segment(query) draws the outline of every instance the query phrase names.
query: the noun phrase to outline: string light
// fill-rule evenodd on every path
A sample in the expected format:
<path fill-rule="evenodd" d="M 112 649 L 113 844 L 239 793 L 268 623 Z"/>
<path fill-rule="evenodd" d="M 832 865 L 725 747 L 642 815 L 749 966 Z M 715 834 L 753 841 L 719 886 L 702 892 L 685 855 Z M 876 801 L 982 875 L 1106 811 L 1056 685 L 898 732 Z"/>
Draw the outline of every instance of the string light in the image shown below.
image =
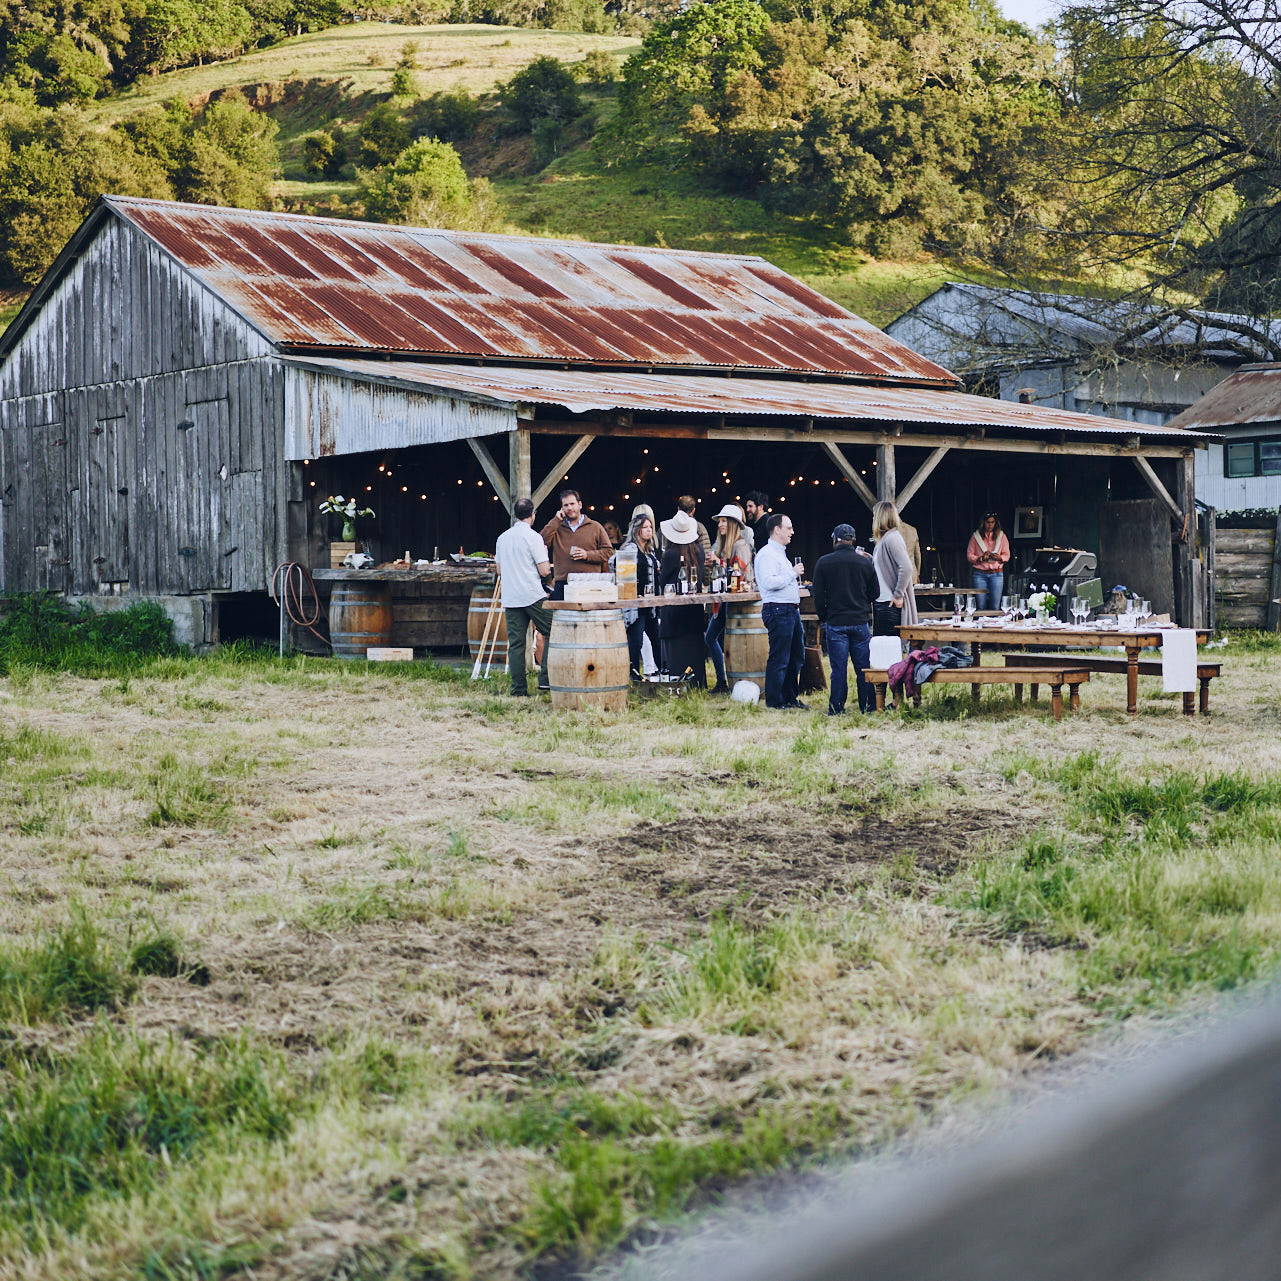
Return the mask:
<path fill-rule="evenodd" d="M 401 492 L 404 493 L 404 492 L 408 492 L 408 487 L 406 486 L 402 486 L 401 488 Z"/>
<path fill-rule="evenodd" d="M 316 487 L 316 482 L 314 481 L 310 481 L 309 483 L 310 487 Z"/>

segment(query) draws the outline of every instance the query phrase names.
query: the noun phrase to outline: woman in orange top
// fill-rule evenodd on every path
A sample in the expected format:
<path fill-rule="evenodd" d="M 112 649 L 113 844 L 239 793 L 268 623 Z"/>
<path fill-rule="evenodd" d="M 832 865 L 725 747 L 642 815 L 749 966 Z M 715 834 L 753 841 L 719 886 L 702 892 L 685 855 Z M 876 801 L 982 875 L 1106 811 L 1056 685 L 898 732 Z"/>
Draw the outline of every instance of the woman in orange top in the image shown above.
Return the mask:
<path fill-rule="evenodd" d="M 989 512 L 983 516 L 977 529 L 972 534 L 967 547 L 967 558 L 972 568 L 972 586 L 980 591 L 976 601 L 976 609 L 999 609 L 1004 586 L 1004 568 L 1010 557 L 1010 543 L 1002 530 L 996 513 Z"/>

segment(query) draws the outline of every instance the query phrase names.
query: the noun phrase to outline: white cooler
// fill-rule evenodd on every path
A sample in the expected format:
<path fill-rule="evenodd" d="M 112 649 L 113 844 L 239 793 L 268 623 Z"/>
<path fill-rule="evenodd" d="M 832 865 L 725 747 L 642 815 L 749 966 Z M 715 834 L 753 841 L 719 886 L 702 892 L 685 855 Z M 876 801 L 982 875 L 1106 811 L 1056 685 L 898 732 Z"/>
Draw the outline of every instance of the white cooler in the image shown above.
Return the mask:
<path fill-rule="evenodd" d="M 872 636 L 870 644 L 870 668 L 878 670 L 887 669 L 902 659 L 903 655 L 902 643 L 900 638 L 896 636 Z"/>

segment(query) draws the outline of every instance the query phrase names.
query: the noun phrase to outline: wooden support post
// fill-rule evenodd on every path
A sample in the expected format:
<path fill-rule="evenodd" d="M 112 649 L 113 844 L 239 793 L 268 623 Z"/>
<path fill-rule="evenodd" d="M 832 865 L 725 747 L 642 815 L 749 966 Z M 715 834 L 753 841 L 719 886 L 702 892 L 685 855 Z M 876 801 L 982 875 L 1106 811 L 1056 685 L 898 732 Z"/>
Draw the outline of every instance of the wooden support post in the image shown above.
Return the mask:
<path fill-rule="evenodd" d="M 503 506 L 506 513 L 510 517 L 512 502 L 511 494 L 506 478 L 497 466 L 486 445 L 479 438 L 467 438 L 467 442 Z"/>
<path fill-rule="evenodd" d="M 543 481 L 535 490 L 532 496 L 536 507 L 542 504 L 560 483 L 574 463 L 596 438 L 594 434 L 582 434 L 577 439 L 554 465 Z"/>
<path fill-rule="evenodd" d="M 949 451 L 948 446 L 939 446 L 923 461 L 910 480 L 899 493 L 896 502 L 900 514 Z"/>
<path fill-rule="evenodd" d="M 1281 511 L 1279 511 L 1275 527 L 1275 535 L 1270 574 L 1269 597 L 1266 610 L 1266 628 L 1271 631 L 1281 630 Z"/>
<path fill-rule="evenodd" d="M 850 462 L 840 447 L 830 442 L 823 442 L 823 448 L 846 480 L 870 511 L 875 505 L 876 497 Z"/>
<path fill-rule="evenodd" d="M 1194 453 L 1189 449 L 1177 464 L 1177 507 L 1180 513 L 1179 526 L 1173 548 L 1174 556 L 1177 620 L 1184 627 L 1204 627 L 1204 601 L 1199 590 L 1201 565 L 1196 553 L 1195 474 Z"/>
<path fill-rule="evenodd" d="M 1137 469 L 1155 496 L 1166 506 L 1174 520 L 1182 525 L 1189 507 L 1184 507 L 1172 497 L 1146 458 L 1136 455 L 1133 460 Z M 1180 478 L 1180 488 L 1182 488 L 1182 478 Z"/>
<path fill-rule="evenodd" d="M 877 446 L 877 498 L 882 501 L 895 502 L 897 493 L 895 466 L 895 448 L 893 444 L 886 443 Z"/>
<path fill-rule="evenodd" d="M 528 428 L 518 428 L 508 434 L 509 450 L 508 481 L 511 496 L 514 501 L 522 497 L 532 497 L 531 437 Z"/>

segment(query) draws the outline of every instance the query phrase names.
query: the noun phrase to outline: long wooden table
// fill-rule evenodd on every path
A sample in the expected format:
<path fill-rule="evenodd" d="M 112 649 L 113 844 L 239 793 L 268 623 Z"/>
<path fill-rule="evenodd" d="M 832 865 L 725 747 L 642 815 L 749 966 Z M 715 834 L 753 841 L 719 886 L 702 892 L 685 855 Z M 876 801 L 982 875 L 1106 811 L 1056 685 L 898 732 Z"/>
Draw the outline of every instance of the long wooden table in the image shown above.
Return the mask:
<path fill-rule="evenodd" d="M 599 610 L 615 610 L 723 603 L 730 604 L 748 604 L 761 601 L 760 593 L 753 591 L 743 591 L 735 593 L 724 592 L 720 593 L 705 592 L 682 595 L 652 595 L 614 601 L 579 601 L 547 600 L 543 605 L 550 610 L 590 611 Z M 804 589 L 801 596 L 807 596 L 808 592 Z"/>
<path fill-rule="evenodd" d="M 1138 714 L 1138 661 L 1143 650 L 1161 647 L 1167 629 L 1151 628 L 1132 631 L 1107 628 L 1066 626 L 1056 627 L 1019 626 L 1015 627 L 967 626 L 936 622 L 922 622 L 900 626 L 898 630 L 909 650 L 922 644 L 966 643 L 971 644 L 975 665 L 979 663 L 983 644 L 992 644 L 1023 648 L 1049 646 L 1090 649 L 1118 645 L 1126 649 L 1127 713 Z M 1212 636 L 1210 631 L 1197 629 L 1197 643 L 1202 644 Z"/>

